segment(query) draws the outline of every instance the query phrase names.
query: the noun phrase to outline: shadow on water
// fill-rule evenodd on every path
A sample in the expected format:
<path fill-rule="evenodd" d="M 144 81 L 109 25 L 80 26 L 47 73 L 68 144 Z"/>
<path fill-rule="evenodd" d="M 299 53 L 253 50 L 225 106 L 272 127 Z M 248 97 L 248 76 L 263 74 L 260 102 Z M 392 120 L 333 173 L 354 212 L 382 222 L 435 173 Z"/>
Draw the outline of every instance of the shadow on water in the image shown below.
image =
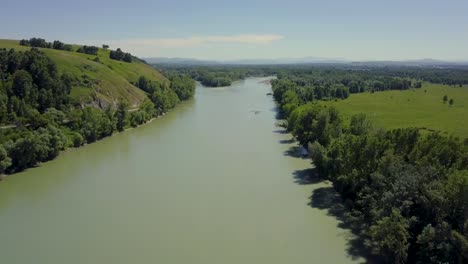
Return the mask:
<path fill-rule="evenodd" d="M 370 254 L 368 249 L 365 244 L 363 237 L 359 235 L 361 230 L 363 230 L 361 223 L 357 221 L 351 216 L 349 211 L 338 192 L 334 188 L 333 186 L 328 186 L 324 187 L 319 187 L 313 190 L 309 198 L 307 205 L 314 209 L 325 210 L 327 215 L 333 217 L 338 220 L 338 227 L 344 230 L 349 230 L 352 234 L 346 237 L 347 249 L 347 254 L 354 260 L 361 258 L 365 259 L 365 263 L 373 264 L 374 263 L 382 263 L 382 259 L 379 258 Z M 301 185 L 313 185 L 325 182 L 326 180 L 318 171 L 315 167 L 314 167 L 302 170 L 297 170 L 293 172 L 293 178 L 295 183 Z"/>
<path fill-rule="evenodd" d="M 306 159 L 310 158 L 308 156 L 307 150 L 300 145 L 295 145 L 293 146 L 292 146 L 283 153 L 286 156 L 297 158 Z M 294 140 L 293 142 L 295 142 Z M 281 141 L 280 142 L 281 144 Z"/>
<path fill-rule="evenodd" d="M 352 234 L 345 238 L 347 245 L 347 254 L 354 260 L 361 258 L 365 259 L 365 263 L 381 263 L 382 260 L 370 254 L 368 249 L 365 245 L 363 237 L 359 235 L 362 228 L 361 223 L 352 218 L 349 211 L 338 192 L 334 188 L 333 186 L 327 186 L 325 187 L 318 187 L 312 191 L 307 204 L 312 208 L 314 208 L 325 211 L 327 215 L 335 218 L 339 222 L 338 227 L 345 230 L 349 230 Z M 292 173 L 294 182 L 300 185 L 313 185 L 325 182 L 327 179 L 320 175 L 317 169 L 311 164 L 311 168 L 301 170 L 297 170 Z M 283 154 L 285 155 L 303 159 L 309 158 L 299 155 L 301 146 L 297 145 L 292 147 Z"/>
<path fill-rule="evenodd" d="M 289 132 L 287 130 L 283 129 L 277 129 L 279 130 L 275 130 L 272 132 L 279 134 L 288 134 Z"/>
<path fill-rule="evenodd" d="M 271 109 L 270 110 L 270 111 L 275 112 L 275 118 L 278 120 L 284 120 L 284 114 L 282 113 L 281 112 L 277 106 Z"/>
<path fill-rule="evenodd" d="M 323 177 L 321 177 L 316 168 L 309 168 L 307 169 L 294 171 L 293 174 L 294 182 L 300 185 L 304 185 L 315 184 L 322 182 L 325 180 Z"/>
<path fill-rule="evenodd" d="M 284 144 L 293 144 L 295 141 L 295 139 L 293 138 L 286 140 L 280 140 L 279 143 Z"/>
<path fill-rule="evenodd" d="M 331 186 L 326 187 L 319 187 L 313 190 L 308 202 L 308 206 L 321 210 L 326 210 L 327 215 L 335 218 L 339 222 L 338 227 L 345 230 L 349 230 L 352 234 L 346 237 L 347 245 L 347 253 L 351 259 L 355 260 L 360 258 L 364 259 L 364 263 L 372 264 L 377 263 L 381 263 L 384 261 L 378 257 L 371 255 L 364 242 L 364 238 L 358 234 L 362 229 L 361 224 L 352 218 L 349 211 L 338 192 Z M 293 179 L 296 184 L 303 185 L 314 185 L 327 181 L 324 177 L 318 173 L 317 169 L 311 164 L 311 168 L 293 171 Z M 302 152 L 302 146 L 298 145 L 292 146 L 284 152 L 284 155 L 297 158 L 305 159 L 310 158 Z M 283 116 L 277 106 L 271 110 L 276 112 L 276 120 L 283 120 Z M 292 144 L 296 141 L 292 138 L 287 140 L 280 140 L 279 144 Z M 288 134 L 289 131 L 280 128 L 272 132 L 280 134 Z"/>
<path fill-rule="evenodd" d="M 353 259 L 363 258 L 367 261 L 363 263 L 382 263 L 382 259 L 379 258 L 370 254 L 368 249 L 365 244 L 364 238 L 358 234 L 362 228 L 361 223 L 353 219 L 349 212 L 350 212 L 343 202 L 340 196 L 331 185 L 330 187 L 323 187 L 315 189 L 309 199 L 308 205 L 313 208 L 316 208 L 322 210 L 326 210 L 327 215 L 334 217 L 339 221 L 338 227 L 344 229 L 351 231 L 352 235 L 346 238 L 347 242 L 347 254 Z"/>

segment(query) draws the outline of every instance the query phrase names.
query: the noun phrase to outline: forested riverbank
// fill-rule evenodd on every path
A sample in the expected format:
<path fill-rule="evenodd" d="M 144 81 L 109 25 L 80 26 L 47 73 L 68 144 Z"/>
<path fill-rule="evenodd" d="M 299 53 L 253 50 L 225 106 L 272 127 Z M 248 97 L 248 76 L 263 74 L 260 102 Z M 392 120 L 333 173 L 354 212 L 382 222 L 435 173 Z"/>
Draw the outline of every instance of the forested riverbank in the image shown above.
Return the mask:
<path fill-rule="evenodd" d="M 207 87 L 225 87 L 230 86 L 233 82 L 245 79 L 251 77 L 272 76 L 275 72 L 274 67 L 263 66 L 219 65 L 204 66 L 196 65 L 182 65 L 160 64 L 153 64 L 153 66 L 161 70 L 167 74 L 177 73 L 178 74 L 183 74 L 189 76 L 203 85 Z"/>
<path fill-rule="evenodd" d="M 279 79 L 272 82 L 274 96 L 287 123 L 286 127 L 309 152 L 316 170 L 323 178 L 331 181 L 346 208 L 342 218 L 363 241 L 369 251 L 391 263 L 464 263 L 468 261 L 468 140 L 461 123 L 451 122 L 459 112 L 466 113 L 466 86 L 468 79 L 465 67 L 451 67 L 443 68 L 394 66 L 388 67 L 362 66 L 274 66 L 268 67 L 256 66 L 264 72 L 277 75 Z M 367 114 L 379 111 L 377 106 L 361 113 L 347 116 L 325 102 L 338 102 L 363 93 L 367 100 L 373 100 L 373 94 L 384 93 L 388 91 L 399 91 L 406 100 L 386 110 L 401 114 L 390 129 L 376 125 Z M 405 104 L 414 104 L 411 108 L 418 113 L 425 109 L 428 120 L 400 110 L 407 108 Z M 450 125 L 439 130 L 430 128 L 438 120 Z M 446 94 L 436 98 L 426 95 L 434 93 L 434 89 L 444 90 Z M 412 100 L 411 96 L 416 90 L 420 99 Z M 458 99 L 448 101 L 448 97 L 456 94 Z M 446 112 L 443 116 L 435 115 L 435 111 Z M 390 118 L 384 111 L 382 118 Z M 394 124 L 400 124 L 401 128 L 394 128 Z M 462 137 L 455 136 L 454 131 Z M 233 67 L 234 72 L 240 69 Z"/>
<path fill-rule="evenodd" d="M 144 98 L 135 109 L 125 97 L 116 98 L 111 105 L 103 106 L 92 106 L 72 96 L 72 91 L 74 87 L 82 85 L 81 76 L 66 71 L 45 53 L 34 47 L 25 51 L 17 51 L 13 49 L 0 49 L 0 174 L 10 174 L 35 166 L 39 163 L 54 159 L 63 150 L 88 144 L 109 136 L 118 131 L 122 131 L 129 127 L 136 127 L 174 108 L 179 102 L 187 100 L 193 96 L 195 88 L 195 82 L 186 76 L 173 74 L 164 82 L 155 81 L 141 75 L 131 88 L 136 90 L 141 89 Z M 142 63 L 129 60 L 121 63 Z M 116 73 L 112 78 L 123 78 Z M 59 52 L 73 53 L 67 49 Z M 101 98 L 96 100 L 101 103 Z"/>
<path fill-rule="evenodd" d="M 312 103 L 314 99 L 302 96 L 304 89 L 294 83 L 279 79 L 272 82 L 274 95 L 287 122 L 287 127 L 302 145 L 308 148 L 313 162 L 321 176 L 332 181 L 348 211 L 345 215 L 346 222 L 366 241 L 367 248 L 375 254 L 385 257 L 389 263 L 464 263 L 468 261 L 468 140 L 435 132 L 422 132 L 416 128 L 410 128 L 386 130 L 374 126 L 365 114 L 354 115 L 347 121 L 343 120 L 342 115 L 336 108 Z"/>

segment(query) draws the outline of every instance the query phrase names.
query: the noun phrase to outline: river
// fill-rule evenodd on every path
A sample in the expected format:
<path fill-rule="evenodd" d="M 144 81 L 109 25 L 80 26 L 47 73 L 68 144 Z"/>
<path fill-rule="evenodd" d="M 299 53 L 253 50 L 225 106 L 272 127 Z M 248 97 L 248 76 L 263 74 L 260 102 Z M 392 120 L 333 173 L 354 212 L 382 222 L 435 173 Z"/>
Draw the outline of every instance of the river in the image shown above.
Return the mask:
<path fill-rule="evenodd" d="M 250 78 L 224 88 L 206 88 L 199 85 L 194 99 L 183 103 L 173 111 L 144 126 L 111 137 L 90 145 L 63 153 L 56 159 L 41 166 L 12 176 L 0 183 L 0 263 L 30 264 L 118 263 L 252 263 L 259 264 L 292 263 L 342 263 L 363 262 L 361 258 L 352 257 L 350 245 L 351 234 L 332 213 L 332 189 L 328 183 L 304 178 L 311 169 L 310 160 L 295 157 L 296 142 L 291 141 L 291 135 L 275 126 L 275 105 L 271 96 L 265 95 L 272 90 L 264 81 L 268 78 Z"/>

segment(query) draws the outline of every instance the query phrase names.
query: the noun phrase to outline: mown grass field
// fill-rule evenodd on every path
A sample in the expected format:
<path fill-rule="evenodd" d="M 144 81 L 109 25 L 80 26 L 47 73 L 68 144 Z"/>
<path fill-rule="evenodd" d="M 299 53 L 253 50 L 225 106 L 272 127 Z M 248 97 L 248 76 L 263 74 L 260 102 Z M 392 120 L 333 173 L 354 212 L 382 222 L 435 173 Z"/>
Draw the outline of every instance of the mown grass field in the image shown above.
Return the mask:
<path fill-rule="evenodd" d="M 74 98 L 83 102 L 104 101 L 109 104 L 123 98 L 127 100 L 135 107 L 139 105 L 147 96 L 143 91 L 132 85 L 140 76 L 144 76 L 148 79 L 162 83 L 168 81 L 165 77 L 152 67 L 143 63 L 136 61 L 129 63 L 109 59 L 110 50 L 99 49 L 97 56 L 68 51 L 40 48 L 44 52 L 56 62 L 60 72 L 70 74 L 78 80 L 76 85 L 72 88 L 71 95 Z M 20 46 L 18 40 L 0 40 L 0 48 L 20 50 L 29 50 L 31 47 Z M 74 51 L 80 46 L 74 44 Z M 99 58 L 99 62 L 93 61 L 97 57 Z"/>
<path fill-rule="evenodd" d="M 359 113 L 365 113 L 374 121 L 377 126 L 387 128 L 416 127 L 429 130 L 435 130 L 465 138 L 468 138 L 468 86 L 461 87 L 457 87 L 424 83 L 423 88 L 400 91 L 389 91 L 372 93 L 352 94 L 348 99 L 336 101 L 320 102 L 320 104 L 331 105 L 335 106 L 342 114 L 344 118 L 349 120 L 350 116 Z M 443 95 L 447 95 L 449 100 L 454 98 L 454 103 L 451 107 L 448 102 L 443 104 Z"/>

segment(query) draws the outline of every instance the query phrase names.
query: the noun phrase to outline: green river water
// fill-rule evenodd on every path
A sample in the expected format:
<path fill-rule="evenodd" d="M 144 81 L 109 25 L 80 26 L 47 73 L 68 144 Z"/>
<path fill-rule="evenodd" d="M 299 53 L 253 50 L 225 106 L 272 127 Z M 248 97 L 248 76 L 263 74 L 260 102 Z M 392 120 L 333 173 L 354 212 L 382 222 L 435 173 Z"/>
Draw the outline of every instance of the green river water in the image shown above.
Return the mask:
<path fill-rule="evenodd" d="M 174 111 L 146 125 L 111 137 L 90 145 L 63 153 L 55 160 L 10 177 L 0 183 L 0 263 L 16 264 L 133 263 L 254 263 L 259 264 L 292 263 L 342 263 L 363 262 L 362 258 L 352 258 L 349 253 L 350 232 L 341 228 L 340 222 L 329 213 L 330 185 L 326 183 L 300 184 L 301 180 L 311 167 L 310 160 L 294 157 L 296 144 L 290 140 L 291 136 L 275 125 L 275 105 L 271 96 L 266 95 L 272 88 L 262 81 L 268 78 L 250 78 L 224 88 L 206 88 L 198 85 L 195 98 L 178 106 Z"/>

